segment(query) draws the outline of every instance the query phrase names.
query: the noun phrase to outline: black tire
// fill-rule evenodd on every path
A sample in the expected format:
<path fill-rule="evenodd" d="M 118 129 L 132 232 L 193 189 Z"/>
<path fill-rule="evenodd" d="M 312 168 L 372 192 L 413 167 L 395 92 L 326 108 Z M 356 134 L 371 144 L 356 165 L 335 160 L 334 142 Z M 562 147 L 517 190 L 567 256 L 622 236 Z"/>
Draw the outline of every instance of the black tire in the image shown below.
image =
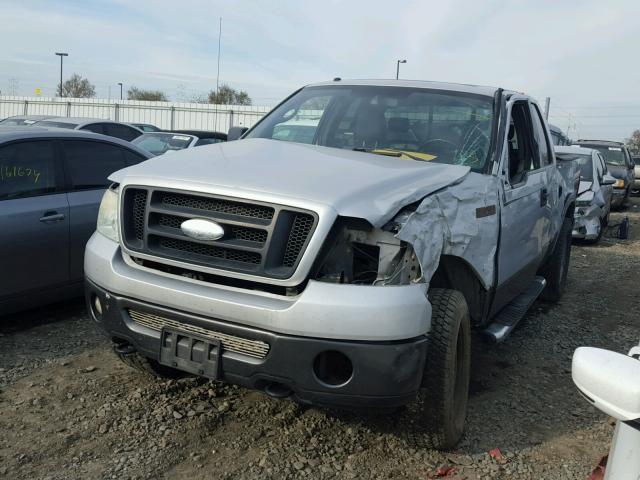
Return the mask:
<path fill-rule="evenodd" d="M 570 260 L 573 220 L 572 218 L 565 218 L 557 241 L 552 254 L 545 266 L 540 273 L 545 279 L 547 283 L 545 288 L 541 294 L 540 299 L 550 302 L 555 302 L 559 301 L 564 293 Z"/>
<path fill-rule="evenodd" d="M 471 346 L 470 323 L 468 307 L 464 297 L 459 291 L 447 289 L 433 289 L 428 293 L 432 308 L 431 330 L 428 335 L 427 352 L 421 388 L 414 406 L 410 407 L 410 413 L 417 416 L 414 420 L 415 424 L 408 432 L 411 442 L 421 447 L 445 450 L 453 448 L 463 436 L 466 418 L 469 387 Z"/>
<path fill-rule="evenodd" d="M 149 376 L 167 379 L 174 379 L 181 378 L 187 375 L 187 373 L 176 369 L 159 364 L 157 361 L 145 357 L 137 352 L 125 353 L 118 352 L 117 347 L 113 349 L 118 357 L 124 364 L 141 372 Z"/>

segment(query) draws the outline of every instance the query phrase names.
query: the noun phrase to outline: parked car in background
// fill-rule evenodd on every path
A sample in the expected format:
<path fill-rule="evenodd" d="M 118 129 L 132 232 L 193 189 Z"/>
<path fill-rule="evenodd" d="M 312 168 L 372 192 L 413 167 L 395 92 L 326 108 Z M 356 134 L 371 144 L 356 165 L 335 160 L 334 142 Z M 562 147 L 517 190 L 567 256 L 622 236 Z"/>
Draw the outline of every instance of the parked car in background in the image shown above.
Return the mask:
<path fill-rule="evenodd" d="M 551 140 L 554 146 L 563 146 L 570 145 L 571 141 L 565 133 L 558 127 L 549 123 L 548 125 L 551 137 Z"/>
<path fill-rule="evenodd" d="M 581 347 L 574 352 L 572 363 L 572 378 L 579 391 L 588 402 L 617 421 L 606 465 L 604 480 L 638 480 L 640 476 L 640 346 L 634 346 L 627 355 L 599 348 Z M 594 479 L 602 477 L 590 476 Z"/>
<path fill-rule="evenodd" d="M 173 132 L 178 133 L 191 135 L 198 138 L 197 143 L 193 146 L 199 146 L 219 143 L 227 141 L 227 134 L 225 133 L 212 131 L 194 130 L 173 130 Z"/>
<path fill-rule="evenodd" d="M 56 118 L 56 116 L 50 115 L 19 115 L 17 116 L 8 117 L 0 121 L 0 126 L 4 127 L 7 126 L 28 126 L 34 124 L 39 121 L 52 118 Z"/>
<path fill-rule="evenodd" d="M 151 124 L 141 123 L 128 123 L 128 125 L 132 126 L 142 131 L 143 132 L 159 132 L 163 130 L 156 126 Z"/>
<path fill-rule="evenodd" d="M 623 208 L 628 201 L 633 186 L 635 182 L 635 176 L 634 167 L 629 150 L 623 143 L 619 142 L 600 140 L 588 140 L 580 139 L 573 143 L 582 147 L 595 149 L 599 151 L 603 157 L 611 175 L 617 179 L 613 186 L 613 190 L 612 207 Z"/>
<path fill-rule="evenodd" d="M 87 245 L 85 258 L 86 298 L 91 317 L 114 343 L 114 351 L 125 363 L 162 374 L 180 370 L 261 390 L 275 397 L 294 397 L 302 403 L 356 408 L 409 406 L 408 434 L 423 445 L 444 449 L 454 447 L 464 432 L 469 386 L 472 325 L 496 342 L 504 341 L 537 298 L 558 302 L 564 293 L 570 257 L 575 198 L 575 171 L 558 168 L 545 121 L 538 104 L 529 96 L 497 88 L 431 82 L 380 80 L 327 82 L 302 88 L 269 113 L 241 139 L 207 149 L 191 148 L 114 173 L 100 210 L 98 228 Z M 314 117 L 313 133 L 296 142 L 282 140 L 279 126 L 304 115 Z"/>
<path fill-rule="evenodd" d="M 83 263 L 85 244 L 95 229 L 99 204 L 108 183 L 107 177 L 115 171 L 141 162 L 150 157 L 148 153 L 122 140 L 89 132 L 31 127 L 8 127 L 0 129 L 0 242 L 0 315 L 81 294 L 83 277 Z"/>
<path fill-rule="evenodd" d="M 57 117 L 40 121 L 34 125 L 47 128 L 63 128 L 68 129 L 83 130 L 118 138 L 127 141 L 131 141 L 144 133 L 136 128 L 126 124 L 112 121 L 107 119 L 72 117 Z"/>
<path fill-rule="evenodd" d="M 636 191 L 640 190 L 640 155 L 635 155 L 631 157 L 634 164 L 634 172 L 635 176 L 634 181 L 634 185 L 633 189 Z"/>
<path fill-rule="evenodd" d="M 150 132 L 142 135 L 133 140 L 132 143 L 156 156 L 169 152 L 181 150 L 186 148 L 190 148 L 195 146 L 199 139 L 195 136 L 182 133 L 162 132 Z"/>
<path fill-rule="evenodd" d="M 600 239 L 609 221 L 613 186 L 616 179 L 609 174 L 604 160 L 598 150 L 571 146 L 556 146 L 555 150 L 556 158 L 560 161 L 574 161 L 579 168 L 580 174 L 580 180 L 574 216 L 573 238 L 596 242 Z"/>

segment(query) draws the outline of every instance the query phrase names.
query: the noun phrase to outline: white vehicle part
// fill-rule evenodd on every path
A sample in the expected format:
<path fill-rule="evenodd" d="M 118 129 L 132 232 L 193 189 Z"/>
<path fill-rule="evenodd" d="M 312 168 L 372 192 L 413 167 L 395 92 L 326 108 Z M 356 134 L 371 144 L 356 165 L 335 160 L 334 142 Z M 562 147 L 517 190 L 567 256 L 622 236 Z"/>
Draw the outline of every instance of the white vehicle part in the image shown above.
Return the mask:
<path fill-rule="evenodd" d="M 618 422 L 615 429 L 607 463 L 605 476 L 604 480 L 636 480 L 640 479 L 640 429 L 634 427 L 622 422 Z"/>
<path fill-rule="evenodd" d="M 396 237 L 411 244 L 420 262 L 423 278 L 428 282 L 437 269 L 441 255 L 452 255 L 462 258 L 476 271 L 485 289 L 489 289 L 494 282 L 495 272 L 494 264 L 499 231 L 499 215 L 498 179 L 493 176 L 470 173 L 461 181 L 427 197 L 422 201 L 414 212 L 402 214 L 396 218 L 396 222 L 402 225 Z"/>
<path fill-rule="evenodd" d="M 626 421 L 640 420 L 640 360 L 619 353 L 597 348 L 587 347 L 580 347 L 574 352 L 572 366 L 572 379 L 581 392 L 588 397 L 597 408 L 619 420 Z"/>

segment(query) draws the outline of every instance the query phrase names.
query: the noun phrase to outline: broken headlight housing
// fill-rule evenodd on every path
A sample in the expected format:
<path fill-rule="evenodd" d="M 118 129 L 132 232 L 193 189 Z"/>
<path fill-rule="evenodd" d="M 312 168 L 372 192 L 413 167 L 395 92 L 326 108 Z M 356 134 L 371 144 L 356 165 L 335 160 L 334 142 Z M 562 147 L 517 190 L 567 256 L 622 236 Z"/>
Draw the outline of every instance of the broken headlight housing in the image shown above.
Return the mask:
<path fill-rule="evenodd" d="M 369 285 L 404 285 L 422 281 L 420 264 L 411 245 L 395 237 L 394 224 L 391 223 L 381 229 L 372 227 L 366 220 L 340 217 L 336 222 L 315 267 L 312 278 L 324 282 Z"/>

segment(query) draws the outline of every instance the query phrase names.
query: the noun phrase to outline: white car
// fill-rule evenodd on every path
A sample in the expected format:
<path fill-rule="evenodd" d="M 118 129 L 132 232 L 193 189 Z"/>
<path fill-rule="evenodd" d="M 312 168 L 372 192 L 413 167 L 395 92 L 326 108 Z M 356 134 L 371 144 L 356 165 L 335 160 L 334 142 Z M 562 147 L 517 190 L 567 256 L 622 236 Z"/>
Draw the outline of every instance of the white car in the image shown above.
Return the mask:
<path fill-rule="evenodd" d="M 572 234 L 573 238 L 589 241 L 595 243 L 600 239 L 608 222 L 611 208 L 611 202 L 613 190 L 612 184 L 617 180 L 609 174 L 604 160 L 598 150 L 573 146 L 556 146 L 555 150 L 556 158 L 561 161 L 576 161 L 580 171 L 580 181 L 574 216 L 574 226 Z"/>
<path fill-rule="evenodd" d="M 572 366 L 572 377 L 575 384 L 584 397 L 597 408 L 618 420 L 610 450 L 606 467 L 604 480 L 638 480 L 640 476 L 640 345 L 631 349 L 628 355 L 602 349 L 587 347 L 580 347 L 574 352 Z"/>

